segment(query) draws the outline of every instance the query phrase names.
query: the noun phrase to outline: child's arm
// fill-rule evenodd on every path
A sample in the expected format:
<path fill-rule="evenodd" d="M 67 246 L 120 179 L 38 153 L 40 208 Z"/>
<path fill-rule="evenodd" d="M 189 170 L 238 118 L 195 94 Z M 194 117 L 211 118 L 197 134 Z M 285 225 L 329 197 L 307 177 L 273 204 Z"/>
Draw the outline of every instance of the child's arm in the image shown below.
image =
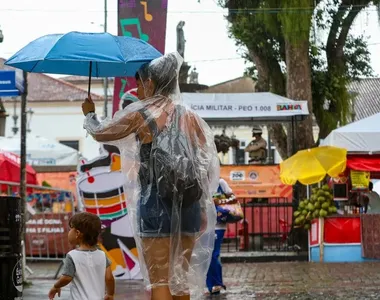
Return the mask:
<path fill-rule="evenodd" d="M 49 295 L 49 299 L 54 299 L 54 298 L 57 293 L 60 298 L 60 292 L 61 288 L 69 284 L 72 280 L 75 274 L 75 265 L 73 260 L 69 253 L 65 258 L 64 262 L 64 266 L 63 270 L 62 275 L 59 280 L 55 283 L 52 289 L 50 290 Z"/>
<path fill-rule="evenodd" d="M 115 289 L 115 281 L 112 272 L 110 264 L 109 266 L 107 266 L 105 275 L 106 289 L 107 293 L 105 297 L 105 300 L 113 300 Z"/>
<path fill-rule="evenodd" d="M 54 299 L 54 298 L 57 293 L 60 298 L 61 288 L 67 285 L 72 281 L 72 277 L 64 275 L 63 274 L 60 278 L 54 285 L 49 292 L 49 299 Z"/>

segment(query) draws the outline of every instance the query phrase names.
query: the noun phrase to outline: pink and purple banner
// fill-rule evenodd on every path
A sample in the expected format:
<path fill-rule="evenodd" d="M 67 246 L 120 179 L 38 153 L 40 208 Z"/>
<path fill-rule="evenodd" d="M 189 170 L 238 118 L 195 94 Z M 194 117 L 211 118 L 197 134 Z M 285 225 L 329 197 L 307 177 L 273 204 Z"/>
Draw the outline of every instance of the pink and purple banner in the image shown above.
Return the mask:
<path fill-rule="evenodd" d="M 118 0 L 118 35 L 125 36 L 130 36 L 142 39 L 153 46 L 163 54 L 165 51 L 165 42 L 166 32 L 167 12 L 168 0 L 147 0 L 143 1 L 135 0 Z M 128 91 L 136 87 L 135 79 L 132 77 L 126 77 L 124 78 L 115 78 L 113 101 L 113 114 L 120 108 L 120 98 Z"/>

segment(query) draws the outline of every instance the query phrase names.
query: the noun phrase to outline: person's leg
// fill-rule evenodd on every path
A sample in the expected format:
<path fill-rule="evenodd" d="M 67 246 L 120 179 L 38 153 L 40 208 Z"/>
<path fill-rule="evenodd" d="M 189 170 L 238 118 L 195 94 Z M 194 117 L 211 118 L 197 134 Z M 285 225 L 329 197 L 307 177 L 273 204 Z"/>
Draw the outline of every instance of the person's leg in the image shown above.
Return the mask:
<path fill-rule="evenodd" d="M 183 272 L 187 273 L 189 269 L 191 257 L 194 246 L 195 241 L 195 237 L 189 236 L 182 236 L 181 239 L 182 249 L 183 261 L 182 272 Z M 190 294 L 188 294 L 188 287 L 183 285 L 183 289 L 184 295 L 178 296 L 174 296 L 173 294 L 173 300 L 190 300 Z"/>
<path fill-rule="evenodd" d="M 151 300 L 172 300 L 173 298 L 170 292 L 168 283 L 169 269 L 170 245 L 170 238 L 143 238 L 142 240 L 144 252 L 143 254 L 146 265 L 148 270 L 150 282 L 152 286 L 151 293 Z"/>
<path fill-rule="evenodd" d="M 224 229 L 219 229 L 221 230 L 216 230 L 216 237 L 212 260 L 215 262 L 215 263 L 213 271 L 213 276 L 212 280 L 214 291 L 220 291 L 221 288 L 225 288 L 224 283 L 223 285 L 222 268 L 220 257 L 221 247 L 225 231 Z"/>
<path fill-rule="evenodd" d="M 218 261 L 217 244 L 216 246 L 217 240 L 217 234 L 215 230 L 215 242 L 213 251 L 209 268 L 206 279 L 206 284 L 207 288 L 210 293 L 212 292 L 212 288 L 218 284 L 216 282 L 215 284 L 216 271 L 217 273 L 216 269 L 218 268 Z"/>

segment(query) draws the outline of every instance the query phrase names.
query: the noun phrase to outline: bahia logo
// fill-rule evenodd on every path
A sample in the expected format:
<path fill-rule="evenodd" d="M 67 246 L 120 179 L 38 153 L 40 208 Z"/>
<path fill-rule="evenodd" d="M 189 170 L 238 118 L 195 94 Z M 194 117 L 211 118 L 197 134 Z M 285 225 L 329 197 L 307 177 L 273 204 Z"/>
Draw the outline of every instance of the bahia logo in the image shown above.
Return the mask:
<path fill-rule="evenodd" d="M 277 105 L 277 111 L 287 111 L 302 110 L 302 105 L 300 104 L 285 104 L 283 105 Z"/>

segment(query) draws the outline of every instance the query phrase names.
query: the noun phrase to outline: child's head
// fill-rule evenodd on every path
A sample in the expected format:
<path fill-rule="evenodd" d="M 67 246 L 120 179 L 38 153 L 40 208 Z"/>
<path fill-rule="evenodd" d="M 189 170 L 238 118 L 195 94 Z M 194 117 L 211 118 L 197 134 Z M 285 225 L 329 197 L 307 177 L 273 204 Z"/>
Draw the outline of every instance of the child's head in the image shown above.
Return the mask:
<path fill-rule="evenodd" d="M 69 243 L 73 245 L 84 244 L 90 246 L 95 246 L 98 242 L 98 238 L 101 232 L 101 222 L 98 216 L 87 212 L 83 212 L 74 215 L 69 222 L 70 230 L 68 235 Z"/>

